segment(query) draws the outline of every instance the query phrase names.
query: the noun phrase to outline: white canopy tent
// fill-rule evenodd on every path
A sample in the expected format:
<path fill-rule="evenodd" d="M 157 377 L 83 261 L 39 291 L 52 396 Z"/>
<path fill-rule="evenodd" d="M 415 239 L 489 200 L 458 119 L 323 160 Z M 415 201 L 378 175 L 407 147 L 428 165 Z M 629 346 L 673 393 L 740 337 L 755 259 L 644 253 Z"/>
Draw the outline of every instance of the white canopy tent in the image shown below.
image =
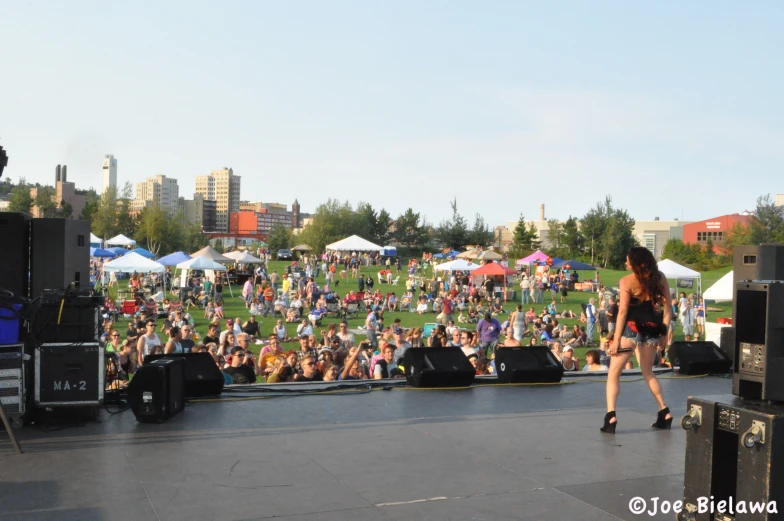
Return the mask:
<path fill-rule="evenodd" d="M 92 233 L 90 235 L 90 243 L 91 245 L 98 244 L 99 246 L 102 245 L 102 241 L 101 238 L 98 237 Z"/>
<path fill-rule="evenodd" d="M 216 262 L 222 262 L 229 263 L 234 261 L 230 258 L 221 254 L 211 247 L 207 246 L 196 252 L 191 254 L 191 257 L 206 257 Z"/>
<path fill-rule="evenodd" d="M 235 251 L 227 253 L 223 254 L 224 256 L 234 260 L 235 263 L 242 264 L 258 264 L 264 262 L 245 251 Z"/>
<path fill-rule="evenodd" d="M 378 252 L 382 250 L 382 247 L 371 242 L 356 235 L 353 235 L 344 239 L 328 245 L 326 247 L 327 250 L 336 251 L 358 251 L 365 252 L 369 251 Z"/>
<path fill-rule="evenodd" d="M 188 286 L 187 282 L 190 271 L 195 270 L 199 270 L 204 271 L 206 277 L 215 280 L 215 271 L 227 271 L 225 266 L 205 256 L 195 256 L 190 259 L 176 265 L 176 268 L 181 270 L 180 288 L 187 288 Z M 230 291 L 230 295 L 233 297 L 230 281 L 228 285 Z"/>
<path fill-rule="evenodd" d="M 136 241 L 127 237 L 122 234 L 120 234 L 106 241 L 106 246 L 136 246 Z"/>
<path fill-rule="evenodd" d="M 473 264 L 463 259 L 457 259 L 439 265 L 435 265 L 434 269 L 437 271 L 472 271 L 481 267 L 477 264 Z"/>
<path fill-rule="evenodd" d="M 697 280 L 699 293 L 702 294 L 701 283 L 701 274 L 698 272 L 677 263 L 669 259 L 666 259 L 658 262 L 658 269 L 669 279 L 692 281 Z M 681 286 L 681 288 L 687 287 L 689 286 Z"/>
<path fill-rule="evenodd" d="M 165 267 L 159 263 L 144 257 L 132 251 L 114 260 L 104 263 L 103 270 L 109 273 L 115 272 L 131 273 L 135 272 L 140 273 L 165 273 Z"/>
<path fill-rule="evenodd" d="M 705 291 L 704 296 L 705 300 L 712 300 L 717 302 L 728 301 L 732 301 L 734 292 L 734 272 L 731 271 L 718 280 L 718 281 Z"/>

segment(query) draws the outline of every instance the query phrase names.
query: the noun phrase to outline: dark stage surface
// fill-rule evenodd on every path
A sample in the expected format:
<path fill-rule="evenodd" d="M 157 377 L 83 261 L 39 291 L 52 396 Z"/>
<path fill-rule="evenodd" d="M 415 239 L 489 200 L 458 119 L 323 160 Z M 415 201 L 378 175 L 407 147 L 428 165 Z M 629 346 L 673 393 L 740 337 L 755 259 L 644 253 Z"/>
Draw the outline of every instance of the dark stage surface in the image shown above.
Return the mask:
<path fill-rule="evenodd" d="M 690 395 L 729 394 L 732 380 L 719 378 L 680 378 L 667 375 L 660 381 L 675 418 L 672 431 L 651 430 L 657 408 L 643 380 L 624 382 L 618 408 L 619 426 L 615 437 L 598 432 L 604 416 L 604 384 L 580 379 L 573 384 L 543 387 L 484 387 L 453 391 L 395 389 L 354 395 L 331 395 L 193 404 L 163 425 L 138 424 L 130 411 L 114 416 L 101 412 L 102 423 L 50 432 L 29 426 L 18 433 L 25 455 L 14 454 L 4 433 L 0 434 L 0 520 L 246 520 L 257 519 L 349 521 L 382 520 L 523 520 L 674 519 L 673 514 L 631 515 L 627 503 L 635 496 L 682 500 L 685 434 L 678 424 Z"/>

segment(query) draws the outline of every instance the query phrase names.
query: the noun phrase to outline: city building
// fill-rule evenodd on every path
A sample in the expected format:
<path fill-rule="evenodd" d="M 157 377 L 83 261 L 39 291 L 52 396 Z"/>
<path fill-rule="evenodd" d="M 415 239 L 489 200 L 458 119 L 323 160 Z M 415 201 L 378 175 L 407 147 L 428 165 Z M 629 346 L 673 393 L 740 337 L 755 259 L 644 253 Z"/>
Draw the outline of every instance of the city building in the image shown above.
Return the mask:
<path fill-rule="evenodd" d="M 179 187 L 176 179 L 168 178 L 164 175 L 158 175 L 148 178 L 144 181 L 136 184 L 136 196 L 132 204 L 133 211 L 140 211 L 148 206 L 156 205 L 171 212 L 175 212 L 179 207 Z"/>
<path fill-rule="evenodd" d="M 784 194 L 776 194 L 775 199 L 775 205 L 778 206 L 784 206 Z"/>
<path fill-rule="evenodd" d="M 107 189 L 111 187 L 115 189 L 117 188 L 117 160 L 113 155 L 107 154 L 104 158 L 102 168 L 102 183 L 101 194 L 103 194 Z"/>
<path fill-rule="evenodd" d="M 231 212 L 236 212 L 240 210 L 240 195 L 241 177 L 234 175 L 232 169 L 224 167 L 223 169 L 212 171 L 208 176 L 196 176 L 196 193 L 203 195 L 205 199 L 216 202 L 216 231 L 221 232 L 229 232 L 229 221 Z"/>
<path fill-rule="evenodd" d="M 723 241 L 729 231 L 738 223 L 744 226 L 748 224 L 752 216 L 747 211 L 743 214 L 730 214 L 712 218 L 687 224 L 683 226 L 683 243 L 698 244 L 704 245 L 710 239 L 714 245 L 715 251 L 720 252 Z"/>
<path fill-rule="evenodd" d="M 182 211 L 185 222 L 198 224 L 204 232 L 210 232 L 216 230 L 217 224 L 216 205 L 216 201 L 205 199 L 203 195 L 195 193 L 192 200 L 187 200 L 181 197 L 179 201 L 180 208 Z"/>
<path fill-rule="evenodd" d="M 75 183 L 67 182 L 67 165 L 57 165 L 56 172 L 55 193 L 52 200 L 59 209 L 69 204 L 72 210 L 71 217 L 77 217 L 81 214 L 88 199 L 85 191 L 76 190 Z M 43 216 L 41 210 L 37 206 L 33 206 L 31 213 L 32 217 L 38 218 Z M 34 201 L 38 193 L 38 188 L 30 188 L 30 194 Z"/>

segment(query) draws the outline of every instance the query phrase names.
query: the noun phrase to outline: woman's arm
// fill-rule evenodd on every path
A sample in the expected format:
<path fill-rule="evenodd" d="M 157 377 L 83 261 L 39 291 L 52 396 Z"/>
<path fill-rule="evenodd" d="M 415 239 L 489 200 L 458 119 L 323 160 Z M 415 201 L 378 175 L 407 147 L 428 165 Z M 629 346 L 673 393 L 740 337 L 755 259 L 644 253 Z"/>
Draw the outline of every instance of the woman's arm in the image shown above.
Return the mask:
<path fill-rule="evenodd" d="M 664 313 L 663 320 L 664 325 L 668 328 L 673 318 L 672 306 L 670 303 L 670 290 L 666 276 L 662 274 L 660 279 L 660 283 L 663 290 L 662 300 L 662 304 Z"/>
<path fill-rule="evenodd" d="M 612 356 L 616 354 L 620 346 L 622 334 L 625 328 L 626 318 L 628 314 L 628 308 L 631 297 L 629 286 L 628 276 L 626 276 L 621 279 L 619 284 L 620 298 L 618 315 L 616 318 L 616 326 L 612 342 L 608 349 L 608 355 Z"/>

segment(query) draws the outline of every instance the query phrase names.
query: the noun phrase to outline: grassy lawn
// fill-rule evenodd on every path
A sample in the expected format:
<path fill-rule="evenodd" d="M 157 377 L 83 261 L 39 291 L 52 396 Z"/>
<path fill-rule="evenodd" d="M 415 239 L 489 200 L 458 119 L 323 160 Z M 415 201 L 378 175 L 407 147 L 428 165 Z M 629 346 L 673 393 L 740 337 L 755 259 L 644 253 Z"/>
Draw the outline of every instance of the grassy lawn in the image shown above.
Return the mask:
<path fill-rule="evenodd" d="M 435 323 L 436 314 L 430 313 L 423 315 L 407 312 L 393 312 L 385 311 L 384 322 L 387 327 L 398 317 L 405 328 L 421 327 L 426 323 Z M 228 289 L 224 289 L 226 317 L 238 318 L 245 322 L 249 315 L 242 300 L 240 287 L 232 287 L 235 296 L 230 298 Z M 569 308 L 579 316 L 581 311 L 581 304 L 587 304 L 589 299 L 596 296 L 596 293 L 569 292 L 566 304 L 560 304 L 560 296 L 557 300 L 559 312 Z M 397 286 L 379 285 L 376 274 L 382 267 L 363 268 L 362 275 L 372 274 L 375 284 L 373 290 L 378 288 L 385 294 L 393 290 L 399 297 L 405 290 L 405 283 L 407 272 L 401 273 L 400 280 Z M 600 280 L 606 285 L 614 287 L 627 272 L 621 271 L 600 269 Z M 702 286 L 704 291 L 732 268 L 703 272 Z M 196 331 L 202 337 L 206 336 L 208 321 L 201 310 L 195 309 L 190 312 L 195 319 Z M 271 334 L 277 319 L 272 318 L 257 317 L 260 324 L 260 336 L 263 338 Z M 731 303 L 709 305 L 722 310 L 718 312 L 708 313 L 709 321 L 714 321 L 718 317 L 731 317 Z M 342 298 L 348 290 L 357 290 L 356 279 L 345 278 L 335 288 Z M 349 328 L 354 329 L 364 324 L 365 314 L 360 312 L 353 318 L 348 320 Z M 272 261 L 270 265 L 270 271 L 275 270 L 282 274 L 289 262 L 283 261 Z M 518 301 L 505 303 L 504 312 L 511 312 L 519 302 L 519 288 L 517 289 Z M 339 318 L 329 317 L 323 319 L 322 329 L 326 330 L 327 324 L 340 322 Z M 593 271 L 580 272 L 580 281 L 594 277 Z M 565 323 L 570 328 L 580 319 L 559 319 L 559 323 Z M 587 348 L 578 348 L 575 353 L 582 363 Z M 286 325 L 290 336 L 295 335 L 297 323 Z M 286 343 L 283 350 L 298 349 L 298 343 Z M 327 281 L 322 273 L 315 282 L 322 287 Z M 684 340 L 678 326 L 675 333 L 675 341 Z M 252 350 L 258 355 L 262 345 L 253 345 Z M 475 324 L 457 324 L 471 329 L 475 328 Z M 549 303 L 550 291 L 545 291 L 545 302 Z M 509 317 L 499 316 L 499 321 L 503 322 Z M 537 312 L 541 311 L 542 305 L 535 305 Z M 428 269 L 427 276 L 432 276 L 432 269 Z M 316 336 L 319 337 L 319 331 L 315 330 Z M 126 326 L 128 322 L 123 322 L 122 327 Z M 674 286 L 674 281 L 669 282 Z"/>

